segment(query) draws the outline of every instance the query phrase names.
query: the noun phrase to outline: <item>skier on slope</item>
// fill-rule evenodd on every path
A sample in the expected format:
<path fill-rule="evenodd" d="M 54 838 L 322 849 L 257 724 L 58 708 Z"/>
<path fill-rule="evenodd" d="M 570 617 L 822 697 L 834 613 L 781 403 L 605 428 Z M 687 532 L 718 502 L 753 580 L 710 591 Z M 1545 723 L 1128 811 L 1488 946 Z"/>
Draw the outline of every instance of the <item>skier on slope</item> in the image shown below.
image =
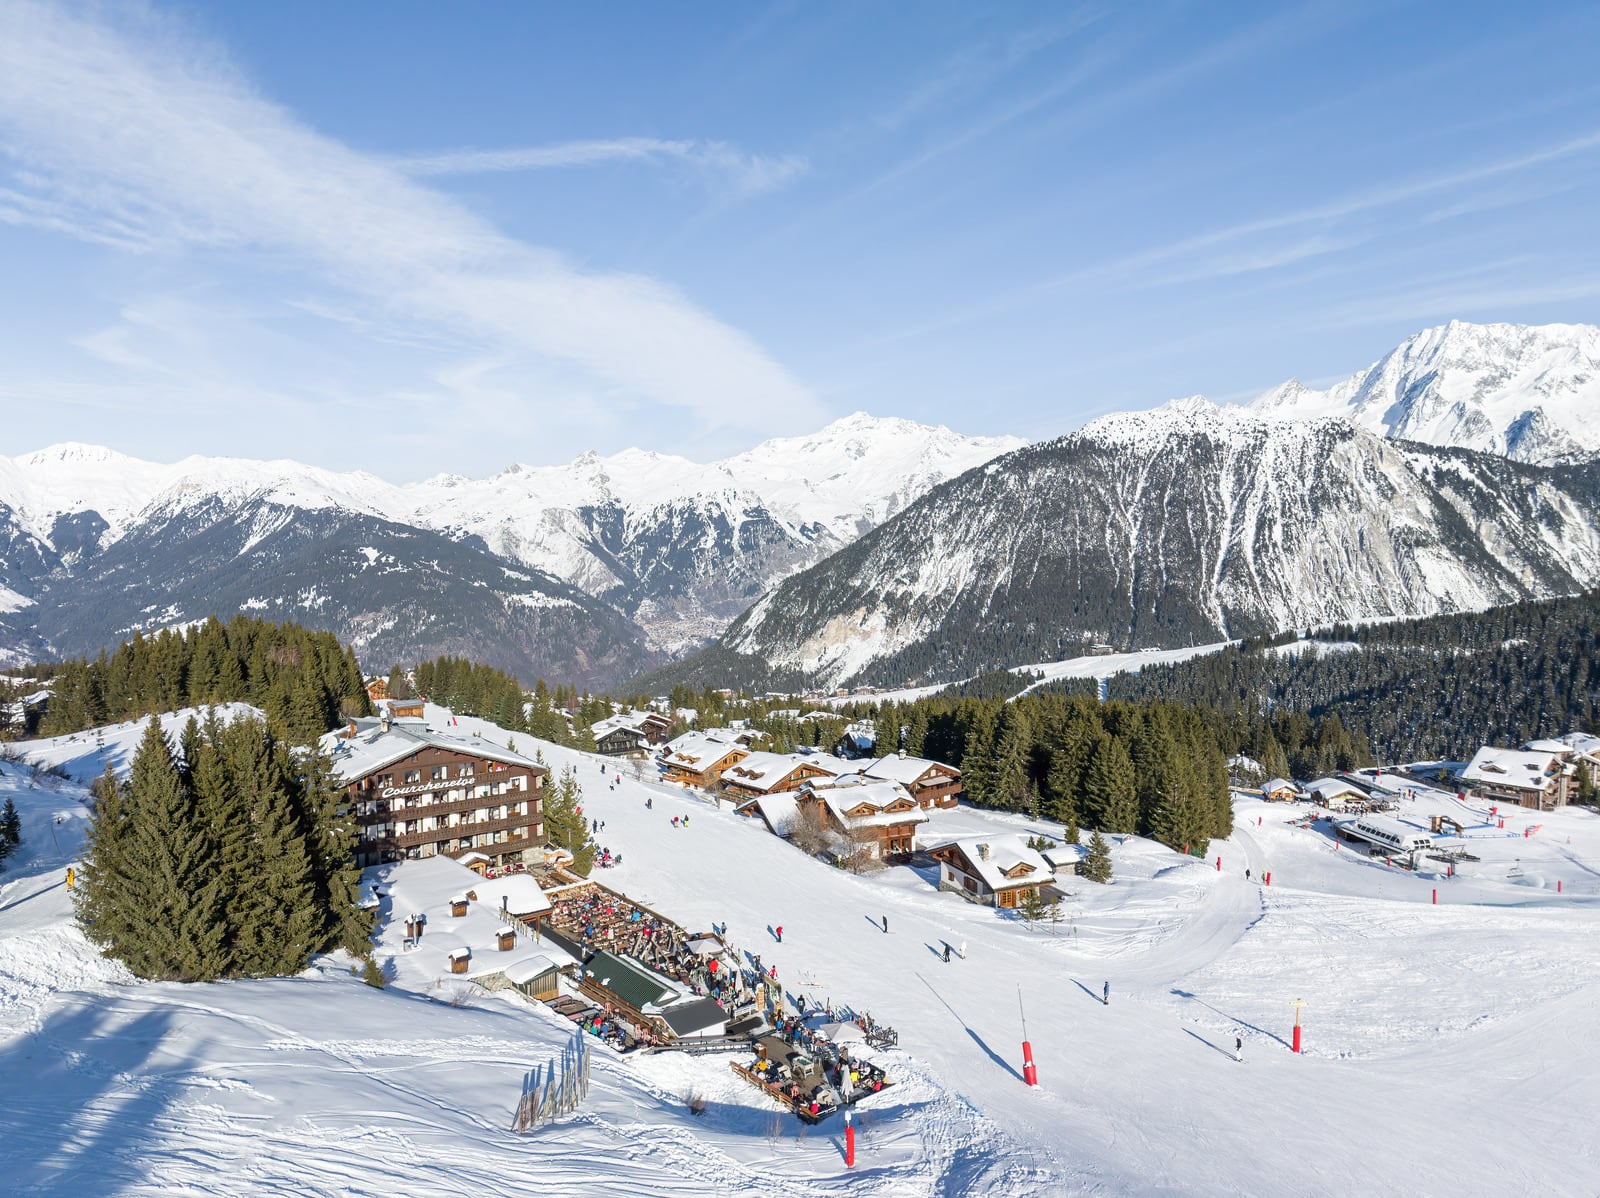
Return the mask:
<path fill-rule="evenodd" d="M 1234 1058 L 1236 1062 L 1242 1062 L 1242 1037 L 1236 1034 L 1235 1043 Z"/>
<path fill-rule="evenodd" d="M 1104 982 L 1103 991 L 1103 1005 L 1109 1006 L 1109 982 L 1108 980 Z"/>

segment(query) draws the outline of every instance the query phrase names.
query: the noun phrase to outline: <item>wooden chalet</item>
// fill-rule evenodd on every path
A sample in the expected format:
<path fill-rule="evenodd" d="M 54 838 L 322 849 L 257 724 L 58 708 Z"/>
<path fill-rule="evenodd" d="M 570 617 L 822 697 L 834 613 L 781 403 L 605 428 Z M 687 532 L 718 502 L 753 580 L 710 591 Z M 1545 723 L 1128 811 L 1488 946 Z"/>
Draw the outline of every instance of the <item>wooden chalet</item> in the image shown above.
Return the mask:
<path fill-rule="evenodd" d="M 930 819 L 903 786 L 892 782 L 868 780 L 855 776 L 858 780 L 850 783 L 821 787 L 807 782 L 795 799 L 797 818 L 816 820 L 829 831 L 852 846 L 866 848 L 872 857 L 879 859 L 914 852 L 917 828 Z"/>
<path fill-rule="evenodd" d="M 903 786 L 923 809 L 956 807 L 962 793 L 961 770 L 944 763 L 903 754 L 893 754 L 879 758 L 860 771 L 869 778 L 895 782 Z"/>
<path fill-rule="evenodd" d="M 1295 801 L 1301 797 L 1301 791 L 1293 782 L 1283 778 L 1272 778 L 1262 786 L 1262 797 L 1269 801 Z"/>
<path fill-rule="evenodd" d="M 1055 882 L 1055 870 L 1039 853 L 1027 847 L 1018 835 L 1001 835 L 955 839 L 930 849 L 929 853 L 940 865 L 940 889 L 960 893 L 973 902 L 1013 910 L 1023 903 L 1027 895 Z"/>
<path fill-rule="evenodd" d="M 718 783 L 724 771 L 750 755 L 749 749 L 731 738 L 726 739 L 710 733 L 687 733 L 666 745 L 660 759 L 664 781 L 708 788 Z"/>
<path fill-rule="evenodd" d="M 546 840 L 542 796 L 549 769 L 481 738 L 466 739 L 434 732 L 420 721 L 393 722 L 387 716 L 379 720 L 353 720 L 347 730 L 324 737 L 323 747 L 331 753 L 333 767 L 344 784 L 357 825 L 356 862 L 363 867 L 399 860 L 436 856 L 487 858 L 495 869 L 522 863 L 528 850 L 539 860 Z"/>
<path fill-rule="evenodd" d="M 1568 804 L 1570 776 L 1560 753 L 1546 751 L 1536 751 L 1483 747 L 1459 775 L 1462 784 L 1479 797 L 1493 801 L 1511 803 L 1538 810 L 1549 810 Z"/>
<path fill-rule="evenodd" d="M 595 737 L 596 748 L 600 754 L 611 757 L 641 759 L 648 756 L 649 745 L 644 733 L 635 727 L 617 726 Z"/>
<path fill-rule="evenodd" d="M 1339 807 L 1351 802 L 1362 803 L 1371 797 L 1367 791 L 1359 786 L 1342 779 L 1334 777 L 1326 777 L 1312 782 L 1306 787 L 1305 794 L 1313 803 L 1326 807 Z"/>
<path fill-rule="evenodd" d="M 792 754 L 754 752 L 722 771 L 721 782 L 726 791 L 737 800 L 773 793 L 799 790 L 810 779 L 835 777 L 835 772 L 816 758 Z"/>

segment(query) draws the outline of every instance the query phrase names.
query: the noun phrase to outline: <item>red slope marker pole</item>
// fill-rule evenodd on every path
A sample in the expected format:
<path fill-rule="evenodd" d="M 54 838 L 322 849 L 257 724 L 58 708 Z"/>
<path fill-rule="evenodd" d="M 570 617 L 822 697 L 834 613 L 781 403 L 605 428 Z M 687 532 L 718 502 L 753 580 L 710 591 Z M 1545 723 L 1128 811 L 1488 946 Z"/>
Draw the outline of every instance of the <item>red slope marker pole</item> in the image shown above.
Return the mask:
<path fill-rule="evenodd" d="M 1292 1002 L 1295 1012 L 1295 1021 L 1293 1033 L 1292 1051 L 1297 1054 L 1301 1053 L 1302 1042 L 1301 1011 L 1306 1004 L 1303 999 L 1297 999 Z"/>
<path fill-rule="evenodd" d="M 1019 1011 L 1022 1018 L 1024 1067 L 1023 1074 L 1025 1083 L 1031 1088 L 1038 1088 L 1039 1085 L 1036 1068 L 1026 1030 L 1025 1012 L 1023 1008 L 1020 983 L 1018 987 Z"/>
<path fill-rule="evenodd" d="M 846 1127 L 845 1132 L 846 1143 L 845 1154 L 845 1162 L 847 1167 L 855 1167 L 855 1133 L 851 1118 L 851 1112 L 846 1111 L 845 1116 Z"/>

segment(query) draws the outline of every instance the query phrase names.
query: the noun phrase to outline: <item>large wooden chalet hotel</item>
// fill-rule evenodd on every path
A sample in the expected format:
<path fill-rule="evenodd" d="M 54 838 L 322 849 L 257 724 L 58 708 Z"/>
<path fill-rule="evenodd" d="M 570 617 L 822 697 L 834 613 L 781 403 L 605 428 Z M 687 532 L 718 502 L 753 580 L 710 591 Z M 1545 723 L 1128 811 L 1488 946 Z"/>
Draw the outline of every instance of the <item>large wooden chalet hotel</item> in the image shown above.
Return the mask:
<path fill-rule="evenodd" d="M 363 867 L 403 859 L 444 855 L 460 861 L 503 868 L 523 861 L 523 852 L 546 844 L 542 795 L 549 770 L 529 759 L 480 739 L 447 735 L 430 729 L 422 718 L 422 705 L 388 700 L 379 719 L 357 719 L 325 740 L 358 822 L 357 864 Z"/>

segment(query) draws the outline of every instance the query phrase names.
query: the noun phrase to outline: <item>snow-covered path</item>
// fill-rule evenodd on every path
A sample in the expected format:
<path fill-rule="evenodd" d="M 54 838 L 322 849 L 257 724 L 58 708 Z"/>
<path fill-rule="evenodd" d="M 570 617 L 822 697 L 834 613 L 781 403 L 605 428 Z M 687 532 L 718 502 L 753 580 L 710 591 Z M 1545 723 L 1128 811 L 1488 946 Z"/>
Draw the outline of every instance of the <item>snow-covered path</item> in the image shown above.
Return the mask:
<path fill-rule="evenodd" d="M 1600 1000 L 1600 900 L 1583 890 L 1600 858 L 1600 820 L 1579 810 L 1543 817 L 1543 831 L 1525 840 L 1519 827 L 1468 841 L 1484 860 L 1449 882 L 1386 868 L 1285 822 L 1295 812 L 1240 800 L 1237 833 L 1199 862 L 1133 837 L 1113 845 L 1114 885 L 1073 884 L 1061 925 L 1037 927 L 937 890 L 933 877 L 908 868 L 855 877 L 805 856 L 705 797 L 607 772 L 585 755 L 539 745 L 552 766 L 576 765 L 586 812 L 626 863 L 597 877 L 693 928 L 727 922 L 731 940 L 776 967 L 787 990 L 868 1012 L 899 1030 L 902 1049 L 879 1055 L 897 1084 L 861 1107 L 858 1169 L 846 1175 L 837 1123 L 804 1132 L 735 1078 L 722 1057 L 596 1058 L 593 1091 L 579 1114 L 527 1138 L 506 1131 L 524 1070 L 555 1060 L 570 1044 L 570 1024 L 498 996 L 454 1007 L 433 986 L 431 956 L 401 953 L 391 920 L 378 947 L 395 983 L 373 991 L 330 960 L 300 978 L 209 986 L 133 985 L 77 936 L 50 836 L 81 827 L 80 791 L 3 779 L 25 805 L 30 853 L 0 880 L 0 1123 L 14 1192 L 418 1194 L 461 1191 L 596 1194 L 1120 1194 L 1593 1193 L 1599 1171 L 1582 1112 L 1600 1107 L 1594 1015 Z M 935 813 L 934 834 L 1037 829 L 1021 817 L 962 810 Z M 1021 1084 L 1019 986 L 1042 1089 Z M 1287 1051 L 1294 998 L 1306 998 L 1306 1054 Z M 684 1109 L 691 1090 L 709 1102 L 701 1119 Z M 1231 1060 L 1234 1035 L 1244 1038 L 1244 1064 Z M 945 964 L 944 942 L 968 951 Z M 463 717 L 459 732 L 493 731 Z"/>

